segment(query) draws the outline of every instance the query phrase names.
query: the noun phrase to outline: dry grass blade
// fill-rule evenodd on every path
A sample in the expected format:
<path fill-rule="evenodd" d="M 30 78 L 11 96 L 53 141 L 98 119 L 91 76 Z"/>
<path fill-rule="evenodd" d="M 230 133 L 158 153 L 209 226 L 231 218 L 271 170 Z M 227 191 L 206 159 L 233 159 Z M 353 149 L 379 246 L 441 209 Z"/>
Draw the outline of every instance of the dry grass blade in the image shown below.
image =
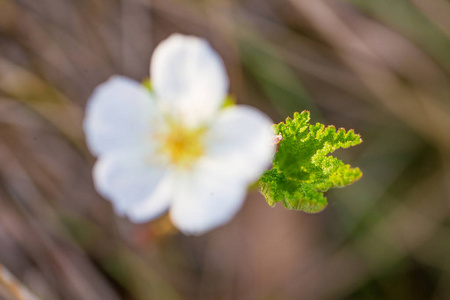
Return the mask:
<path fill-rule="evenodd" d="M 313 28 L 329 42 L 335 49 L 340 57 L 358 77 L 366 87 L 387 110 L 394 114 L 404 122 L 412 127 L 425 137 L 447 151 L 450 151 L 450 141 L 447 137 L 447 128 L 450 128 L 450 107 L 445 103 L 440 103 L 432 93 L 418 86 L 411 86 L 405 83 L 389 65 L 383 59 L 366 40 L 365 34 L 356 32 L 368 26 L 356 18 L 348 18 L 353 13 L 340 9 L 340 5 L 332 5 L 326 1 L 320 0 L 312 2 L 303 0 L 291 0 L 292 5 L 309 21 Z M 351 25 L 344 20 L 352 19 L 355 24 Z"/>
<path fill-rule="evenodd" d="M 6 297 L 6 300 L 40 300 L 34 295 L 9 272 L 4 266 L 0 265 L 0 296 Z"/>

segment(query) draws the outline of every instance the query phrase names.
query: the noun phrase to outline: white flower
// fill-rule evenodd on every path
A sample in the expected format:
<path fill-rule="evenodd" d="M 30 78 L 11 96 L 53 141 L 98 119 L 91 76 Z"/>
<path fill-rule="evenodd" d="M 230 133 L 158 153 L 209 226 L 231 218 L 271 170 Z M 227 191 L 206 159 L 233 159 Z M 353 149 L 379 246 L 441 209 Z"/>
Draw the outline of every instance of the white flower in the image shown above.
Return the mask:
<path fill-rule="evenodd" d="M 171 220 L 183 232 L 189 234 L 200 234 L 228 222 L 240 208 L 245 198 L 248 185 L 256 180 L 270 163 L 274 150 L 271 126 L 273 122 L 261 112 L 248 106 L 235 106 L 228 108 L 221 108 L 228 89 L 228 79 L 221 59 L 205 40 L 193 37 L 174 34 L 157 47 L 152 57 L 151 66 L 152 94 L 139 83 L 124 77 L 116 76 L 97 87 L 87 104 L 84 128 L 88 145 L 92 153 L 98 157 L 93 173 L 94 183 L 99 193 L 112 202 L 117 213 L 129 217 L 132 222 L 143 222 L 156 218 L 169 209 Z"/>

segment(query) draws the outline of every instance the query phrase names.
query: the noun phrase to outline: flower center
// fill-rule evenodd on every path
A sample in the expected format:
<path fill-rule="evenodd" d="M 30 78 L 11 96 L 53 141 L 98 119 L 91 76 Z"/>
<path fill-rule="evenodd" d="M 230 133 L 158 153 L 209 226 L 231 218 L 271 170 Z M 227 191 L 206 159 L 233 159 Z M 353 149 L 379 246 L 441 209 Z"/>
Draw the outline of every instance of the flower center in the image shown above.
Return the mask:
<path fill-rule="evenodd" d="M 200 157 L 204 154 L 204 145 L 202 142 L 202 138 L 205 132 L 205 129 L 191 129 L 175 124 L 171 124 L 169 132 L 165 136 L 162 141 L 162 151 L 168 156 L 171 163 L 180 167 L 188 167 Z"/>

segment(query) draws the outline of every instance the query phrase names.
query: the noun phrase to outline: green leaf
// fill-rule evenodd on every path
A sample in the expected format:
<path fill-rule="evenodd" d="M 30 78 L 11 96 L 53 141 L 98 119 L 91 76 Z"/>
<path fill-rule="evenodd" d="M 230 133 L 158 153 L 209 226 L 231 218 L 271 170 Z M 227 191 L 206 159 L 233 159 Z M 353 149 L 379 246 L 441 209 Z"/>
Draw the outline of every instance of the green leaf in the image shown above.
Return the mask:
<path fill-rule="evenodd" d="M 310 114 L 307 110 L 301 113 L 295 113 L 293 119 L 287 118 L 285 122 L 273 126 L 275 133 L 281 135 L 282 139 L 278 145 L 278 150 L 273 161 L 273 168 L 265 172 L 260 180 L 261 193 L 266 197 L 268 204 L 272 206 L 281 201 L 286 208 L 300 210 L 309 213 L 316 213 L 322 211 L 327 205 L 327 198 L 322 194 L 331 188 L 341 187 L 351 184 L 363 176 L 359 168 L 352 168 L 336 158 L 328 155 L 339 148 L 347 148 L 361 143 L 362 141 L 359 135 L 352 130 L 347 131 L 343 128 L 336 130 L 335 126 L 328 126 L 318 123 L 314 125 L 309 124 Z"/>

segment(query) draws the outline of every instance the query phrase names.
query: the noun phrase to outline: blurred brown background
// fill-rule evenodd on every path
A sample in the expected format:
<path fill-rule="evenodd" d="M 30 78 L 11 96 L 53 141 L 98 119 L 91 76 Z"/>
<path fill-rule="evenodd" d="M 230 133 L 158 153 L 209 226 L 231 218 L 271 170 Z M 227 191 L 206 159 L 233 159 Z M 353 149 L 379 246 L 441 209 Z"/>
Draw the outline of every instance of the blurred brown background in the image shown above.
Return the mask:
<path fill-rule="evenodd" d="M 267 300 L 304 299 L 450 299 L 450 2 L 446 0 L 190 0 L 0 0 L 0 262 L 26 286 L 43 300 L 244 299 Z M 90 173 L 95 159 L 87 152 L 81 126 L 86 101 L 95 86 L 115 73 L 141 80 L 148 76 L 149 60 L 154 46 L 174 31 L 205 37 L 224 58 L 231 81 L 231 92 L 240 102 L 258 107 L 278 122 L 297 111 L 311 110 L 312 120 L 356 130 L 365 141 L 362 145 L 335 154 L 345 161 L 364 170 L 364 177 L 352 186 L 327 192 L 330 207 L 316 216 L 269 206 L 258 192 L 250 193 L 245 206 L 230 224 L 201 237 L 186 237 L 172 230 L 166 218 L 137 226 L 115 216 L 109 203 L 95 193 Z"/>

